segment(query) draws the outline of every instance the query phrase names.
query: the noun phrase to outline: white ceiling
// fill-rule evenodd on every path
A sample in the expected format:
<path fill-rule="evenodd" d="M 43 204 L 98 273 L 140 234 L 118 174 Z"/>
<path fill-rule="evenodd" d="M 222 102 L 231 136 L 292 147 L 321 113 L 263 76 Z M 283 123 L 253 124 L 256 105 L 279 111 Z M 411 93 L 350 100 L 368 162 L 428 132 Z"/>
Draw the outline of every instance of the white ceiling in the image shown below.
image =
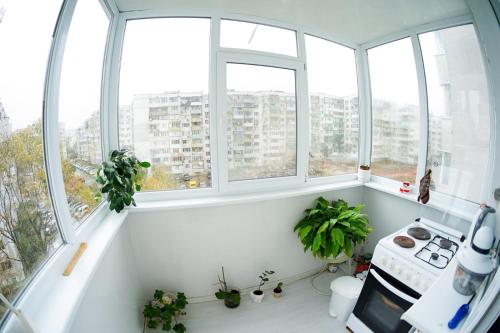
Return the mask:
<path fill-rule="evenodd" d="M 227 13 L 257 16 L 293 24 L 298 24 L 304 27 L 311 28 L 319 32 L 326 32 L 340 40 L 356 43 L 364 43 L 405 29 L 445 18 L 469 14 L 469 10 L 464 0 L 115 0 L 121 11 L 156 9 L 181 11 L 185 9 L 198 12 L 217 13 Z"/>

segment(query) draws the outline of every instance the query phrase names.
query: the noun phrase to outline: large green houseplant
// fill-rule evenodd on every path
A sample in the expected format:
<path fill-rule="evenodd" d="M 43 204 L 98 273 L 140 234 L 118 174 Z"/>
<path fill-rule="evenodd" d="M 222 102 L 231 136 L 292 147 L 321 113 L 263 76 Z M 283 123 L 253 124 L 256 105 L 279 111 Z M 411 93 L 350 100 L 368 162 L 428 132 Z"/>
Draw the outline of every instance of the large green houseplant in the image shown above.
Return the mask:
<path fill-rule="evenodd" d="M 140 161 L 132 154 L 123 148 L 122 150 L 114 150 L 109 154 L 109 159 L 103 162 L 101 166 L 97 171 L 96 177 L 96 181 L 99 187 L 99 192 L 96 193 L 96 199 L 100 199 L 103 194 L 107 194 L 107 200 L 110 204 L 109 205 L 110 210 L 115 210 L 118 214 L 125 206 L 136 205 L 134 198 L 135 191 L 140 191 L 141 187 L 140 180 L 143 175 L 142 170 L 150 167 L 150 162 Z"/>
<path fill-rule="evenodd" d="M 310 250 L 313 256 L 323 258 L 335 258 L 343 252 L 349 257 L 352 255 L 353 246 L 361 242 L 365 241 L 372 228 L 368 226 L 368 217 L 360 211 L 365 206 L 361 204 L 354 207 L 349 207 L 348 203 L 341 199 L 330 202 L 322 197 L 318 197 L 315 201 L 314 207 L 305 210 L 305 215 L 297 224 L 293 230 L 298 232 L 298 236 L 304 247 L 304 251 Z"/>

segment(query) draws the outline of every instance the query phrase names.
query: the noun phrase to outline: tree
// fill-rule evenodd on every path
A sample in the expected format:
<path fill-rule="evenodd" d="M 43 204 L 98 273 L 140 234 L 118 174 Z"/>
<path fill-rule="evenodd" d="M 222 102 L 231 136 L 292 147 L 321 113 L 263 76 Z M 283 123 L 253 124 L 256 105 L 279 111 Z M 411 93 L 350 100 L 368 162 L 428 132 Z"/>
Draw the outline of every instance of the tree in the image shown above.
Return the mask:
<path fill-rule="evenodd" d="M 159 190 L 172 189 L 177 187 L 177 182 L 174 175 L 169 173 L 165 170 L 165 166 L 161 165 L 154 165 L 151 169 L 151 175 L 146 178 L 142 183 L 142 190 Z"/>
<path fill-rule="evenodd" d="M 0 142 L 0 189 L 0 237 L 6 245 L 1 250 L 3 257 L 11 261 L 20 263 L 22 268 L 22 276 L 16 276 L 18 280 L 30 275 L 47 256 L 58 235 L 57 226 L 53 217 L 50 199 L 48 195 L 43 156 L 43 147 L 41 133 L 41 122 L 39 121 L 32 125 L 14 132 L 11 136 Z M 11 298 L 16 291 L 17 287 L 10 287 L 4 290 Z M 13 244 L 15 248 L 15 254 L 8 250 L 9 244 Z"/>

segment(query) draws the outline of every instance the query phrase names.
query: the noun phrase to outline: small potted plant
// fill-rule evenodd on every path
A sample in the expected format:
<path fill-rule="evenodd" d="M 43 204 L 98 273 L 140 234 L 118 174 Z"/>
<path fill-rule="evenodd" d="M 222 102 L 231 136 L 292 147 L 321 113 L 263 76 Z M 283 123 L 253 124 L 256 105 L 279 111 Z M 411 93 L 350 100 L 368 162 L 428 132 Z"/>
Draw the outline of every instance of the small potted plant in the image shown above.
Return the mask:
<path fill-rule="evenodd" d="M 279 299 L 281 296 L 283 283 L 281 282 L 280 281 L 274 289 L 273 288 L 274 296 L 277 299 Z"/>
<path fill-rule="evenodd" d="M 268 270 L 265 271 L 259 275 L 260 282 L 258 288 L 259 289 L 254 290 L 250 295 L 251 299 L 256 303 L 261 303 L 264 297 L 264 293 L 261 289 L 264 284 L 269 281 L 269 280 L 268 276 L 273 274 L 276 272 L 272 271 L 267 271 Z"/>
<path fill-rule="evenodd" d="M 357 244 L 365 241 L 372 229 L 368 224 L 368 217 L 360 211 L 365 207 L 361 204 L 354 207 L 349 207 L 348 203 L 341 199 L 330 202 L 322 197 L 319 197 L 315 202 L 314 207 L 305 210 L 305 215 L 297 224 L 294 229 L 298 234 L 300 240 L 304 247 L 304 251 L 311 250 L 313 256 L 321 258 L 332 265 L 346 261 L 351 257 L 353 247 Z"/>
<path fill-rule="evenodd" d="M 358 180 L 364 183 L 369 182 L 371 178 L 371 171 L 370 166 L 366 165 L 362 165 L 359 167 L 358 174 Z"/>
<path fill-rule="evenodd" d="M 96 195 L 96 199 L 99 200 L 103 194 L 107 194 L 107 200 L 110 204 L 109 206 L 110 210 L 114 210 L 118 213 L 127 206 L 132 205 L 136 206 L 134 198 L 135 191 L 140 191 L 141 187 L 140 180 L 142 175 L 141 171 L 150 167 L 150 162 L 140 161 L 132 154 L 123 148 L 122 150 L 114 150 L 109 154 L 109 159 L 103 162 L 101 166 L 97 171 L 96 177 L 96 181 L 100 188 Z"/>
<path fill-rule="evenodd" d="M 184 293 L 178 292 L 176 297 L 168 294 L 161 290 L 156 290 L 153 299 L 145 305 L 143 313 L 145 318 L 143 333 L 145 332 L 146 328 L 156 329 L 160 327 L 164 331 L 169 331 L 171 330 L 176 333 L 182 333 L 186 331 L 186 327 L 178 321 L 180 317 L 186 314 L 184 310 L 188 303 Z"/>
<path fill-rule="evenodd" d="M 226 282 L 225 277 L 224 269 L 222 266 L 222 280 L 219 275 L 218 277 L 220 288 L 215 294 L 216 298 L 224 301 L 225 306 L 229 308 L 235 308 L 239 306 L 241 298 L 240 291 L 236 289 L 229 289 Z"/>

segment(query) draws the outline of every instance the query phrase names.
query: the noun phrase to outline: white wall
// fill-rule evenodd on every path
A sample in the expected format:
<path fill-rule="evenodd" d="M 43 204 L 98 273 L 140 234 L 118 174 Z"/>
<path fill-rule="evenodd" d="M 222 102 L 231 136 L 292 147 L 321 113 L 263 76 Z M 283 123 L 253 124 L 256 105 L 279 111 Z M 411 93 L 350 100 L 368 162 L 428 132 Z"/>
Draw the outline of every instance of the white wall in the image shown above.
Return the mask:
<path fill-rule="evenodd" d="M 131 249 L 128 228 L 128 224 L 124 223 L 113 240 L 97 270 L 80 305 L 72 326 L 69 332 L 74 333 L 104 332 L 137 333 L 142 331 L 143 322 L 142 313 L 143 300 L 142 295 L 142 289 Z"/>
<path fill-rule="evenodd" d="M 257 285 L 259 273 L 266 269 L 276 270 L 277 274 L 272 278 L 277 279 L 288 278 L 321 267 L 322 261 L 313 259 L 310 253 L 305 253 L 293 229 L 303 213 L 319 195 L 306 195 L 298 197 L 216 207 L 195 208 L 145 213 L 135 213 L 131 211 L 128 220 L 131 241 L 140 277 L 146 291 L 145 299 L 151 298 L 155 288 L 173 291 L 185 291 L 188 297 L 211 296 L 216 289 L 217 275 L 220 271 L 220 267 L 224 265 L 227 279 L 230 285 L 241 289 Z M 353 204 L 360 203 L 362 196 L 362 187 L 325 193 L 327 199 L 342 198 Z"/>
<path fill-rule="evenodd" d="M 455 217 L 449 214 L 441 212 L 419 203 L 400 198 L 390 194 L 366 187 L 364 187 L 362 200 L 366 205 L 366 211 L 370 220 L 370 224 L 374 227 L 374 231 L 370 235 L 366 246 L 366 250 L 373 251 L 377 241 L 381 238 L 406 226 L 417 218 L 422 217 L 438 222 L 460 231 L 466 235 L 469 227 L 470 223 Z"/>

